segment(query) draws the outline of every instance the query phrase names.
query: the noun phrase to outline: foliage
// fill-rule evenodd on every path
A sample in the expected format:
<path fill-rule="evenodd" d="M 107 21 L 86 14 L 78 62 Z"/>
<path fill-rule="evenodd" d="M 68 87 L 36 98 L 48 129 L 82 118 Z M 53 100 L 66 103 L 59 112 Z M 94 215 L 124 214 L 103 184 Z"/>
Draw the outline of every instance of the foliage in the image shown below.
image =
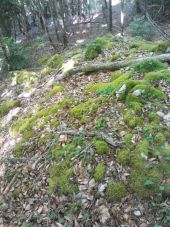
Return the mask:
<path fill-rule="evenodd" d="M 89 44 L 85 52 L 85 59 L 88 60 L 92 60 L 98 56 L 98 55 L 102 53 L 102 48 L 100 44 L 96 43 L 93 43 Z"/>
<path fill-rule="evenodd" d="M 4 116 L 4 115 L 8 114 L 8 112 L 13 108 L 21 106 L 20 105 L 20 101 L 18 100 L 14 100 L 10 101 L 7 101 L 1 105 L 0 106 L 0 117 Z"/>
<path fill-rule="evenodd" d="M 7 47 L 8 51 L 8 59 L 9 69 L 12 70 L 19 70 L 25 67 L 28 62 L 30 58 L 28 54 L 28 52 L 30 48 L 20 48 L 18 44 L 15 42 L 13 38 L 9 38 L 8 37 L 4 38 L 4 43 Z"/>
<path fill-rule="evenodd" d="M 135 65 L 134 66 L 135 71 L 139 72 L 144 73 L 155 71 L 156 71 L 167 68 L 168 67 L 164 64 L 154 59 L 150 58 L 151 59 L 148 59 L 141 61 Z"/>
<path fill-rule="evenodd" d="M 121 199 L 127 195 L 127 192 L 125 187 L 123 183 L 121 182 L 109 182 L 108 185 L 106 193 L 106 197 L 108 201 L 113 201 L 117 202 L 122 200 Z"/>
<path fill-rule="evenodd" d="M 141 17 L 140 17 L 136 19 L 132 22 L 131 23 L 128 28 L 128 33 L 133 37 L 141 37 L 147 40 L 152 40 L 155 35 L 155 31 L 152 26 L 148 21 L 146 21 L 144 16 L 143 16 Z"/>
<path fill-rule="evenodd" d="M 47 67 L 54 69 L 60 69 L 61 68 L 63 63 L 64 63 L 64 60 L 61 55 L 57 54 L 55 55 L 50 58 L 49 59 L 47 62 Z"/>
<path fill-rule="evenodd" d="M 100 155 L 107 153 L 109 150 L 108 144 L 104 141 L 100 140 L 96 140 L 95 143 L 95 147 L 97 154 L 101 154 Z"/>

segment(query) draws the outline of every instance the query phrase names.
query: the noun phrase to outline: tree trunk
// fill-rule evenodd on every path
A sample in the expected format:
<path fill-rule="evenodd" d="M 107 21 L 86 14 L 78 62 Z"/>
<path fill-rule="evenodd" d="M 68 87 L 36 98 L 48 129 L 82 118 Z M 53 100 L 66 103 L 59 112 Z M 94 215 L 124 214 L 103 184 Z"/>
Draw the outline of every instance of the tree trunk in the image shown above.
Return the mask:
<path fill-rule="evenodd" d="M 112 32 L 112 0 L 109 0 L 109 31 Z"/>

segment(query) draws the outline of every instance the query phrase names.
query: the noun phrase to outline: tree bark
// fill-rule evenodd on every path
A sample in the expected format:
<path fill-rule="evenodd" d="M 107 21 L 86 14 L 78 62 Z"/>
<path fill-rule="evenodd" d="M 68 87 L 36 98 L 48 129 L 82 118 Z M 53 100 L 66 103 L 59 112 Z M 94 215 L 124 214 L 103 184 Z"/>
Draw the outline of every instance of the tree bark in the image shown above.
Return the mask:
<path fill-rule="evenodd" d="M 111 63 L 104 63 L 94 64 L 90 64 L 83 66 L 75 66 L 77 67 L 70 70 L 69 70 L 65 73 L 62 75 L 66 76 L 70 76 L 77 73 L 88 73 L 100 71 L 114 71 L 127 66 L 132 65 L 146 59 L 150 59 L 150 57 L 146 57 L 144 58 L 140 58 L 131 60 L 119 61 Z M 158 60 L 162 62 L 170 62 L 170 53 L 166 54 L 163 54 L 151 57 L 154 58 L 152 59 Z"/>

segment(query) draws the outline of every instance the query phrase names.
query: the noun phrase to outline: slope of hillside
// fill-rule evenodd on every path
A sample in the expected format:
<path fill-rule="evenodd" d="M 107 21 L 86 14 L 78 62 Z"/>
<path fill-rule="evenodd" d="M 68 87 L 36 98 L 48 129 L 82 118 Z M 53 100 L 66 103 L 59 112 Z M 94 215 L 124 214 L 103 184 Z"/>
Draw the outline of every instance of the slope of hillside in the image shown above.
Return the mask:
<path fill-rule="evenodd" d="M 159 54 L 169 52 L 170 44 L 164 41 L 153 43 L 143 41 L 125 40 L 107 35 L 75 50 L 64 53 L 62 57 L 57 54 L 48 59 L 43 58 L 39 60 L 42 70 L 34 72 L 24 70 L 10 73 L 9 79 L 1 83 L 0 98 L 0 166 L 0 225 L 5 226 L 105 226 L 169 226 L 170 194 L 170 144 L 170 111 L 170 72 L 168 64 L 159 62 L 151 57 Z M 73 67 L 94 63 L 98 64 L 123 60 L 128 61 L 132 59 L 150 57 L 137 63 L 113 72 L 105 71 L 92 72 L 87 74 L 81 72 L 70 76 L 63 76 L 65 72 Z"/>

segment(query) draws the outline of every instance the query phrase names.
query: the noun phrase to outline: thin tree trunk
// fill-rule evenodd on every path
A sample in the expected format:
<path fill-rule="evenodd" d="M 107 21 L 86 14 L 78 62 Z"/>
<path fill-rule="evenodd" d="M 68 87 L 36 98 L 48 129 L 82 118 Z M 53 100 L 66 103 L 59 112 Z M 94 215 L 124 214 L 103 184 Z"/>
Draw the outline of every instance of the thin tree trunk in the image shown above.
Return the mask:
<path fill-rule="evenodd" d="M 112 0 L 109 0 L 109 31 L 112 32 L 112 26 L 113 28 L 112 23 Z"/>

